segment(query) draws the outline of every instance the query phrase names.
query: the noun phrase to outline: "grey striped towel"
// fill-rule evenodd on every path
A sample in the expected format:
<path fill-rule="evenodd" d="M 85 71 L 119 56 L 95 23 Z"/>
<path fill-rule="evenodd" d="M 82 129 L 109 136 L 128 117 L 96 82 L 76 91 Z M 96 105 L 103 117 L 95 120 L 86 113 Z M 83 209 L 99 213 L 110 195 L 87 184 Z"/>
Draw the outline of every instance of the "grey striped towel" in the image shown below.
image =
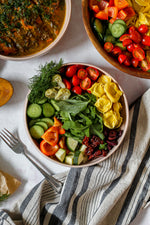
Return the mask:
<path fill-rule="evenodd" d="M 134 219 L 141 208 L 145 207 L 150 196 L 150 89 L 140 98 L 139 98 L 130 110 L 130 120 L 128 132 L 123 143 L 117 151 L 109 158 L 98 165 L 81 169 L 72 169 L 68 172 L 54 176 L 65 183 L 61 194 L 57 194 L 54 190 L 50 188 L 46 181 L 41 182 L 33 188 L 29 194 L 24 198 L 20 206 L 20 212 L 22 217 L 22 221 L 12 220 L 6 212 L 0 210 L 0 225 L 24 224 L 33 225 L 87 225 L 128 225 Z"/>

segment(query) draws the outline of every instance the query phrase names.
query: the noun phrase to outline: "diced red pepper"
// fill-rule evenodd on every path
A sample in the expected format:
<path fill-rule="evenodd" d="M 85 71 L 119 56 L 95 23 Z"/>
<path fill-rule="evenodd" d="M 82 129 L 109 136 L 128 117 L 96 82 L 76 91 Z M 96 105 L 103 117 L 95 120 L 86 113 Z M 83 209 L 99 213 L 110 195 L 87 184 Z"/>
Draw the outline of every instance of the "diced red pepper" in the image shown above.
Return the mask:
<path fill-rule="evenodd" d="M 110 6 L 112 7 L 108 7 L 108 16 L 112 18 L 116 19 L 116 18 L 118 14 L 118 8 L 114 6 Z"/>
<path fill-rule="evenodd" d="M 40 149 L 42 153 L 48 156 L 56 155 L 54 154 L 58 151 L 59 147 L 58 145 L 53 146 L 48 143 L 44 140 L 42 140 L 40 144 Z"/>
<path fill-rule="evenodd" d="M 123 9 L 129 6 L 129 5 L 128 1 L 124 0 L 114 0 L 114 5 L 119 9 L 117 10 Z"/>
<path fill-rule="evenodd" d="M 127 20 L 132 17 L 136 14 L 133 8 L 131 7 L 127 7 L 123 9 L 124 11 L 127 15 L 128 16 L 124 19 Z"/>
<path fill-rule="evenodd" d="M 109 5 L 108 1 L 102 0 L 100 0 L 99 3 L 99 9 L 102 10 L 103 10 L 109 6 Z"/>
<path fill-rule="evenodd" d="M 106 8 L 105 9 L 100 11 L 96 14 L 95 15 L 96 18 L 103 20 L 108 20 L 108 7 Z"/>
<path fill-rule="evenodd" d="M 127 17 L 127 13 L 123 10 L 125 9 L 122 9 L 118 12 L 117 19 L 120 19 L 125 20 Z"/>

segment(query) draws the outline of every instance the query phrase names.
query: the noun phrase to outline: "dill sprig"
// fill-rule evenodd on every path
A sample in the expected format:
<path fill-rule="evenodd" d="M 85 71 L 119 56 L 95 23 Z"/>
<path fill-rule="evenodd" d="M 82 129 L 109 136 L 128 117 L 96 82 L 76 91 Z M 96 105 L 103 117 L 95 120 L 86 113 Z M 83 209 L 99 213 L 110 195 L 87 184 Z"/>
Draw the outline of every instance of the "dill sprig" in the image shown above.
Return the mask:
<path fill-rule="evenodd" d="M 40 66 L 38 73 L 38 74 L 29 79 L 29 83 L 28 86 L 31 91 L 30 92 L 29 97 L 28 95 L 28 100 L 32 103 L 39 103 L 37 102 L 44 98 L 45 94 L 45 91 L 53 86 L 51 82 L 52 78 L 55 74 L 59 74 L 60 73 L 59 71 L 61 67 L 63 62 L 61 58 L 59 62 L 60 63 L 58 63 L 51 61 L 50 63 L 46 63 L 44 66 Z"/>
<path fill-rule="evenodd" d="M 9 196 L 9 194 L 5 193 L 7 194 L 1 194 L 0 192 L 0 201 L 6 200 Z"/>

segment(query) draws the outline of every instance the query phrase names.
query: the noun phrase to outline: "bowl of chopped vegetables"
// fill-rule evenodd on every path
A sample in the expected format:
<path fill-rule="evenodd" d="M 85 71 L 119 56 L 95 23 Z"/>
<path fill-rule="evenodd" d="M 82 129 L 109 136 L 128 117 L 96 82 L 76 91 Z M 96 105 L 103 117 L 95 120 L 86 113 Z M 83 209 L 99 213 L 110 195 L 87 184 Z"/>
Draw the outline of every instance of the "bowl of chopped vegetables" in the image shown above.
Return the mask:
<path fill-rule="evenodd" d="M 26 98 L 25 109 L 25 125 L 28 136 L 35 148 L 41 154 L 49 160 L 65 166 L 74 167 L 81 167 L 94 165 L 106 159 L 116 151 L 122 142 L 125 136 L 127 130 L 129 117 L 129 110 L 127 100 L 124 92 L 118 83 L 111 76 L 101 69 L 93 65 L 80 63 L 73 63 L 63 64 L 62 59 L 58 63 L 51 61 L 40 68 L 39 74 L 32 77 L 29 81 L 29 86 L 30 92 Z"/>
<path fill-rule="evenodd" d="M 150 79 L 150 22 L 149 3 L 143 0 L 87 0 L 82 0 L 82 9 L 84 25 L 87 33 L 91 41 L 99 53 L 110 63 L 118 69 L 124 72 L 134 76 L 143 78 Z"/>
<path fill-rule="evenodd" d="M 68 26 L 70 20 L 71 12 L 71 0 L 58 0 L 44 1 L 46 0 L 36 1 L 29 0 L 23 1 L 17 1 L 14 0 L 10 1 L 6 1 L 2 4 L 0 6 L 1 15 L 0 20 L 0 58 L 6 60 L 24 60 L 43 55 L 50 51 L 60 40 L 63 36 Z"/>

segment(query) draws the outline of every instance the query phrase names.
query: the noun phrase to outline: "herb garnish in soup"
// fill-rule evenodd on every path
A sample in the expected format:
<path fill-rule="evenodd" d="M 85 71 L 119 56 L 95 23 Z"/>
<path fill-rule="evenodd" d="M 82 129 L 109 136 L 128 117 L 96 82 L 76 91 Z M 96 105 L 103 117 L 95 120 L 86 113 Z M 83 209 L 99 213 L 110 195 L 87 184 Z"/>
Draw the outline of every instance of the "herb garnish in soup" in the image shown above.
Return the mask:
<path fill-rule="evenodd" d="M 0 54 L 14 56 L 22 56 L 31 54 L 39 51 L 47 46 L 56 39 L 60 31 L 64 21 L 65 15 L 65 0 L 0 0 Z"/>

